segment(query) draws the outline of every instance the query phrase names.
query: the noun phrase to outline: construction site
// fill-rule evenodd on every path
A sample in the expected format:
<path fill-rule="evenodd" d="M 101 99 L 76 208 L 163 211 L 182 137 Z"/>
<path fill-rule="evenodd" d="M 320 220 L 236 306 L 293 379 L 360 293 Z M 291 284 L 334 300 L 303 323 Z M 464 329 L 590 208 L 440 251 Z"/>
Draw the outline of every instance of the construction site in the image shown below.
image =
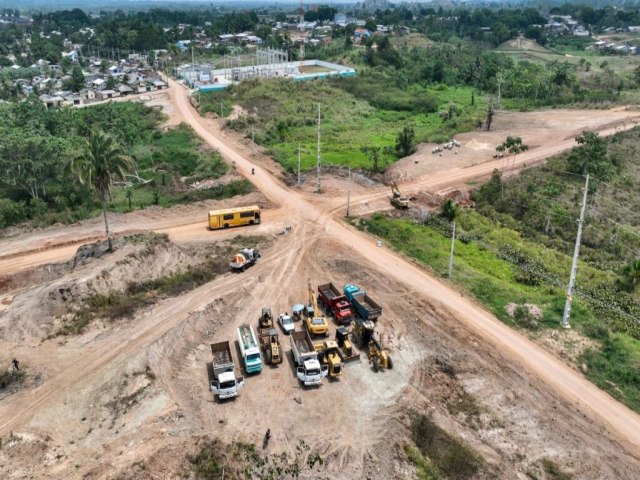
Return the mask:
<path fill-rule="evenodd" d="M 176 77 L 184 80 L 189 87 L 204 92 L 220 90 L 240 81 L 252 78 L 288 78 L 298 81 L 325 78 L 333 76 L 355 76 L 357 71 L 353 68 L 316 59 L 310 60 L 289 61 L 289 57 L 286 51 L 274 49 L 258 49 L 250 55 L 236 56 L 226 56 L 215 64 L 187 64 L 176 68 L 174 73 Z"/>
<path fill-rule="evenodd" d="M 225 200 L 209 200 L 165 209 L 153 208 L 112 216 L 115 252 L 107 254 L 101 218 L 25 232 L 13 231 L 0 240 L 0 350 L 18 358 L 26 376 L 20 387 L 0 394 L 0 478 L 111 479 L 190 478 L 189 468 L 204 449 L 220 456 L 230 479 L 238 445 L 256 445 L 260 458 L 293 458 L 303 466 L 298 478 L 385 479 L 420 478 L 412 461 L 415 434 L 430 429 L 455 458 L 474 459 L 464 476 L 453 469 L 447 478 L 512 479 L 634 479 L 640 470 L 640 422 L 637 415 L 587 381 L 567 359 L 502 322 L 471 299 L 375 237 L 343 221 L 347 178 L 322 172 L 322 194 L 317 194 L 315 177 L 296 187 L 287 184 L 282 167 L 244 138 L 226 129 L 218 119 L 201 117 L 191 105 L 186 88 L 172 80 L 164 110 L 170 124 L 187 123 L 234 168 L 232 176 L 250 179 L 257 191 Z M 509 129 L 528 131 L 537 146 L 519 156 L 514 167 L 534 164 L 571 147 L 574 130 L 590 127 L 610 133 L 640 121 L 639 112 L 607 109 L 589 117 L 580 111 L 554 110 L 546 113 L 513 112 L 497 118 L 493 132 L 470 132 L 461 138 L 460 146 L 433 154 L 435 145 L 426 145 L 390 169 L 391 187 L 355 175 L 349 177 L 351 215 L 369 215 L 376 211 L 406 212 L 427 196 L 462 190 L 468 182 L 486 178 L 501 165 L 490 146 Z M 133 286 L 203 271 L 209 275 L 206 282 L 180 290 L 171 285 L 161 296 L 142 295 L 130 309 L 116 301 Z M 83 319 L 89 309 L 101 309 L 80 334 L 58 334 L 69 321 Z M 219 82 L 233 82 L 233 66 L 227 67 Z"/>

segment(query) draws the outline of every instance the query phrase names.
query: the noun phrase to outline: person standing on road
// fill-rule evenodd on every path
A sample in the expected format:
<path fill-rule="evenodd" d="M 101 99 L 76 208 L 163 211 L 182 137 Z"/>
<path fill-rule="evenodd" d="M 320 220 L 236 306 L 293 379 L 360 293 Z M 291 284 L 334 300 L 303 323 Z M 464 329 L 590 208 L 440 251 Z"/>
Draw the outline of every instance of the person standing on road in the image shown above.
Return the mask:
<path fill-rule="evenodd" d="M 19 371 L 19 361 L 15 358 L 14 357 L 11 363 L 12 368 L 16 371 Z"/>
<path fill-rule="evenodd" d="M 271 435 L 270 433 L 270 429 L 267 429 L 263 441 L 263 449 L 265 449 L 268 445 Z"/>

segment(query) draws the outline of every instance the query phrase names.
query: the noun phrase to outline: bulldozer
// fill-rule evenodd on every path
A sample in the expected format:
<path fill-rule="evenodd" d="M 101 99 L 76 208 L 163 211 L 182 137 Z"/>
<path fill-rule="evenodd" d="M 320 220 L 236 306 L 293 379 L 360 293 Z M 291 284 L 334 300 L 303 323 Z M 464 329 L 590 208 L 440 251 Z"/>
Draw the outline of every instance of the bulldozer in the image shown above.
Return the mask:
<path fill-rule="evenodd" d="M 342 360 L 339 354 L 337 342 L 332 340 L 326 340 L 321 343 L 314 345 L 315 350 L 318 352 L 320 361 L 329 367 L 329 376 L 333 378 L 340 376 L 343 372 L 342 365 Z"/>
<path fill-rule="evenodd" d="M 393 369 L 393 363 L 391 358 L 387 351 L 383 349 L 379 342 L 375 338 L 375 323 L 369 320 L 364 320 L 360 318 L 356 318 L 353 327 L 353 333 L 358 339 L 360 348 L 367 350 L 367 357 L 373 368 L 377 372 L 383 369 Z"/>
<path fill-rule="evenodd" d="M 356 352 L 349 338 L 349 329 L 345 326 L 339 326 L 336 330 L 336 334 L 335 339 L 337 343 L 338 347 L 338 353 L 340 356 L 341 360 L 345 363 L 361 359 L 360 358 L 360 353 Z"/>
<path fill-rule="evenodd" d="M 391 185 L 392 196 L 390 201 L 392 205 L 396 208 L 401 209 L 409 209 L 409 198 L 401 195 L 400 191 L 396 182 L 392 182 Z"/>
<path fill-rule="evenodd" d="M 267 364 L 273 365 L 282 363 L 283 359 L 281 345 L 279 341 L 277 330 L 273 328 L 259 328 L 259 338 L 262 349 L 265 353 L 265 357 Z"/>

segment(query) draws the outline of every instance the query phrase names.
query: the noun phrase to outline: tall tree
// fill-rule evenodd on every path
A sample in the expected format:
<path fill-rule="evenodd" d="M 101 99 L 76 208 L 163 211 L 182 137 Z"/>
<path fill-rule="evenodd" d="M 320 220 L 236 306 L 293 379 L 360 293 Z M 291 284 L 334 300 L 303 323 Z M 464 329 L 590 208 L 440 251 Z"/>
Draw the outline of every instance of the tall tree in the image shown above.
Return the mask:
<path fill-rule="evenodd" d="M 415 152 L 415 134 L 414 130 L 412 126 L 407 125 L 403 129 L 398 135 L 396 139 L 396 143 L 395 147 L 396 151 L 401 157 L 405 157 Z"/>
<path fill-rule="evenodd" d="M 113 137 L 103 132 L 99 131 L 92 133 L 86 141 L 85 150 L 82 155 L 74 158 L 68 165 L 68 173 L 76 176 L 81 183 L 91 186 L 98 194 L 102 207 L 109 252 L 113 251 L 112 241 L 110 235 L 106 209 L 107 201 L 111 199 L 111 188 L 114 180 L 124 179 L 126 171 L 132 167 L 132 160 L 124 154 L 123 150 Z"/>

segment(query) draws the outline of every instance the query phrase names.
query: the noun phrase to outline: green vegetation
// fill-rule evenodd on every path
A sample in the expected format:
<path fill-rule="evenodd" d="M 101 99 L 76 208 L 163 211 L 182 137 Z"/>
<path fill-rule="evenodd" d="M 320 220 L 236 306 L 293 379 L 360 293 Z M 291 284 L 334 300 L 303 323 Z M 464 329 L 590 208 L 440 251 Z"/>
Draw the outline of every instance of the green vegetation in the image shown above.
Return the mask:
<path fill-rule="evenodd" d="M 24 102 L 0 104 L 0 113 L 4 120 L 0 127 L 0 131 L 3 141 L 0 145 L 0 228 L 27 221 L 40 226 L 56 223 L 70 223 L 100 214 L 103 199 L 108 210 L 123 212 L 152 205 L 169 206 L 179 203 L 223 198 L 252 191 L 250 183 L 243 180 L 208 188 L 194 189 L 189 185 L 203 180 L 220 178 L 228 169 L 218 153 L 207 148 L 189 127 L 182 125 L 165 132 L 160 131 L 161 114 L 156 110 L 137 103 L 119 102 L 78 109 L 57 109 L 47 110 L 37 98 L 31 97 Z M 111 149 L 122 150 L 120 157 L 129 158 L 133 168 L 122 165 L 122 174 L 109 189 L 94 189 L 93 181 L 88 179 L 86 183 L 70 181 L 68 173 L 71 160 L 85 158 L 92 150 L 87 140 L 96 131 L 104 131 L 111 142 Z"/>
<path fill-rule="evenodd" d="M 471 106 L 472 89 L 468 87 L 414 87 L 404 101 L 404 96 L 397 96 L 391 80 L 373 77 L 369 80 L 381 92 L 374 98 L 358 98 L 349 92 L 352 79 L 298 82 L 281 79 L 248 80 L 224 91 L 202 95 L 202 111 L 219 113 L 222 100 L 226 116 L 234 103 L 240 104 L 245 113 L 228 122 L 231 128 L 244 133 L 249 139 L 253 134 L 257 143 L 267 146 L 271 154 L 290 171 L 297 169 L 297 149 L 300 142 L 302 168 L 306 170 L 316 165 L 317 103 L 321 103 L 322 129 L 322 164 L 342 165 L 371 170 L 375 168 L 368 154 L 362 151 L 362 147 L 388 147 L 392 153 L 382 156 L 382 167 L 395 159 L 395 147 L 398 135 L 408 126 L 415 132 L 415 141 L 444 141 L 457 132 L 475 129 L 483 117 L 484 101 L 476 95 L 475 106 Z M 444 120 L 436 111 L 448 110 L 451 103 L 456 105 L 456 117 Z M 375 107 L 369 102 L 381 104 L 387 100 L 380 100 L 383 94 L 388 100 L 387 109 Z M 421 98 L 430 104 L 428 114 L 419 103 Z M 410 99 L 416 101 L 416 111 L 409 111 Z"/>
<path fill-rule="evenodd" d="M 426 416 L 413 413 L 411 420 L 411 429 L 412 439 L 419 451 L 409 448 L 404 449 L 408 457 L 416 466 L 420 478 L 427 480 L 446 478 L 461 480 L 475 478 L 484 467 L 484 461 L 477 453 L 441 428 Z"/>
<path fill-rule="evenodd" d="M 4 369 L 0 371 L 0 392 L 8 388 L 13 385 L 21 383 L 24 379 L 24 371 L 20 370 L 6 370 Z"/>
<path fill-rule="evenodd" d="M 611 175 L 608 183 L 592 179 L 571 321 L 574 328 L 595 342 L 595 346 L 586 350 L 576 361 L 586 366 L 586 374 L 592 381 L 635 410 L 640 410 L 640 318 L 637 259 L 640 219 L 634 209 L 639 193 L 635 179 L 640 178 L 640 160 L 631 153 L 637 146 L 637 131 L 617 134 L 606 140 L 604 151 L 598 137 L 580 135 L 592 139 L 570 152 L 550 160 L 544 167 L 524 170 L 521 174 L 503 184 L 499 172 L 495 172 L 491 180 L 471 196 L 476 202 L 476 210 L 456 209 L 457 239 L 455 250 L 453 282 L 480 301 L 499 318 L 510 325 L 530 330 L 557 328 L 564 309 L 566 287 L 576 233 L 576 223 L 584 178 L 568 172 L 573 169 L 583 172 L 583 164 L 574 162 L 575 157 L 587 162 L 587 170 L 594 168 Z M 451 205 L 444 204 L 441 217 L 429 216 L 420 220 L 396 219 L 380 214 L 354 221 L 359 227 L 383 238 L 397 250 L 420 261 L 442 276 L 447 276 L 451 233 Z M 540 308 L 541 316 L 533 315 L 524 304 L 533 304 Z M 596 163 L 588 161 L 592 151 Z M 506 311 L 509 304 L 513 305 L 511 314 Z"/>
<path fill-rule="evenodd" d="M 261 480 L 297 479 L 306 471 L 323 464 L 323 460 L 317 452 L 310 452 L 310 448 L 302 439 L 296 446 L 296 453 L 291 457 L 285 453 L 272 455 L 260 453 L 256 445 L 234 441 L 230 444 L 225 444 L 218 439 L 204 441 L 195 455 L 188 455 L 187 458 L 196 477 L 202 480 L 212 480 L 222 478 L 226 478 L 230 480 L 254 479 Z"/>

